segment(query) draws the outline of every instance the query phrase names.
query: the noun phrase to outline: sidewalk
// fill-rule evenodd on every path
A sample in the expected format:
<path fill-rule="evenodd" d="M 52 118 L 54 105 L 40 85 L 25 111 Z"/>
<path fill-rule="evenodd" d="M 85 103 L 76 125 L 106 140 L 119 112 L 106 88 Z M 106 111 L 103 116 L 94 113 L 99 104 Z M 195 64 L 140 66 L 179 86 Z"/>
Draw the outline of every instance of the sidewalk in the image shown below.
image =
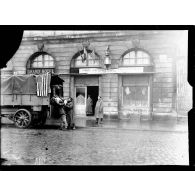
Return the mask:
<path fill-rule="evenodd" d="M 95 118 L 93 117 L 76 117 L 75 120 L 76 127 L 80 128 L 95 129 L 116 129 L 135 130 L 139 130 L 144 131 L 142 130 L 155 131 L 160 131 L 179 132 L 187 132 L 188 130 L 188 123 L 187 119 L 183 120 L 177 119 L 179 120 L 163 120 L 165 121 L 159 120 L 146 121 L 134 120 L 118 120 L 104 119 L 103 124 L 101 124 L 97 125 L 95 122 Z M 56 126 L 60 125 L 60 120 L 52 119 L 47 119 L 46 124 L 46 126 Z M 6 121 L 2 122 L 2 124 L 13 124 L 13 122 L 7 119 Z"/>
<path fill-rule="evenodd" d="M 97 125 L 95 122 L 95 118 L 93 117 L 76 117 L 75 120 L 76 127 L 80 128 L 80 127 L 84 128 L 107 129 L 118 129 L 133 130 L 137 130 L 160 131 L 170 131 L 177 132 L 175 131 L 182 132 L 187 132 L 188 130 L 188 122 L 186 121 L 180 121 L 180 122 L 175 120 L 163 121 L 150 121 L 130 120 L 104 120 L 102 124 Z M 45 123 L 48 125 L 53 124 L 57 124 L 61 121 L 54 121 L 49 120 Z"/>

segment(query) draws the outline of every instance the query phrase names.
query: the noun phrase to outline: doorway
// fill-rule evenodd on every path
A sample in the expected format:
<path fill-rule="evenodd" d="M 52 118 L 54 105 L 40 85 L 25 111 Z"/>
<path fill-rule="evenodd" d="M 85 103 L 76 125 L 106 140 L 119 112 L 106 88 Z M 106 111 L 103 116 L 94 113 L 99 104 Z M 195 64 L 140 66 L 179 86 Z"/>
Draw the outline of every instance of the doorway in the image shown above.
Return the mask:
<path fill-rule="evenodd" d="M 76 87 L 75 90 L 75 114 L 78 115 L 85 116 L 86 110 L 86 89 L 87 91 L 86 87 Z"/>
<path fill-rule="evenodd" d="M 88 99 L 89 95 L 92 100 L 92 112 L 88 113 L 86 111 L 86 115 L 89 116 L 94 116 L 95 112 L 95 106 L 98 99 L 99 89 L 99 87 L 97 86 L 87 86 L 87 97 Z"/>
<path fill-rule="evenodd" d="M 95 112 L 95 107 L 98 97 L 99 91 L 99 87 L 97 86 L 76 86 L 75 89 L 75 115 L 84 116 L 94 116 Z M 87 105 L 88 107 L 88 101 L 87 99 L 90 95 L 91 101 L 92 99 L 91 111 L 90 113 L 86 112 L 88 111 Z"/>

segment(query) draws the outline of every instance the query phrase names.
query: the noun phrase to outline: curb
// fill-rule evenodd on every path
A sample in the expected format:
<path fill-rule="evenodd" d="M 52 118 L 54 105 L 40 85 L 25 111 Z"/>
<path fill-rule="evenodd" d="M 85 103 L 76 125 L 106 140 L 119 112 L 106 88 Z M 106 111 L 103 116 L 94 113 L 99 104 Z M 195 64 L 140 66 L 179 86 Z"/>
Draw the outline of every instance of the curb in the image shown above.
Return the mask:
<path fill-rule="evenodd" d="M 81 126 L 76 126 L 77 129 L 81 129 L 92 130 L 90 129 L 97 130 L 118 130 L 133 131 L 145 131 L 160 132 L 170 132 L 175 133 L 173 132 L 180 133 L 188 133 L 188 130 L 166 130 L 164 129 L 165 130 L 162 129 L 158 130 L 154 129 L 156 130 L 152 129 L 148 129 L 140 128 L 142 129 L 130 128 L 122 128 L 118 127 L 120 128 L 106 127 L 93 127 L 85 126 L 87 127 Z"/>
<path fill-rule="evenodd" d="M 114 130 L 118 131 L 116 130 L 134 131 L 157 132 L 170 132 L 175 133 L 173 132 L 180 133 L 188 133 L 188 130 L 173 130 L 159 129 L 161 130 L 155 129 L 151 129 L 139 128 L 141 129 L 136 128 L 132 128 L 116 127 L 118 128 L 114 127 L 106 127 L 96 126 L 98 127 L 94 126 L 76 126 L 76 130 L 80 129 L 91 130 L 99 130 L 97 131 L 104 130 Z M 58 130 L 58 125 L 54 124 L 52 125 L 48 124 L 43 127 L 39 128 L 34 128 L 37 130 Z M 14 124 L 4 124 L 2 125 L 1 126 L 1 127 L 5 127 L 10 128 L 8 127 L 15 128 Z M 28 129 L 35 129 L 32 127 L 30 128 Z M 75 131 L 74 129 L 73 131 Z"/>

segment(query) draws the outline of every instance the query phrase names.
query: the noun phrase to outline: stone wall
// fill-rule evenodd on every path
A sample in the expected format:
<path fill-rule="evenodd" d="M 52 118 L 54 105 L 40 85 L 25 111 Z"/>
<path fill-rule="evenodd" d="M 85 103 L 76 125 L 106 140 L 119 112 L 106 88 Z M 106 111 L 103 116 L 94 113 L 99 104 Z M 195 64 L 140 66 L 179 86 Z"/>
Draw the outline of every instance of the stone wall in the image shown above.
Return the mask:
<path fill-rule="evenodd" d="M 102 78 L 102 96 L 104 104 L 104 114 L 106 118 L 118 118 L 118 75 L 116 74 L 109 74 L 107 75 L 103 75 Z"/>
<path fill-rule="evenodd" d="M 173 76 L 174 69 L 173 58 L 167 56 L 167 54 L 161 54 L 158 56 L 159 57 L 154 59 L 155 63 L 155 73 L 153 77 L 153 93 L 152 97 L 153 107 L 153 114 L 155 115 L 158 113 L 170 113 L 174 114 L 175 108 L 174 102 L 174 98 L 176 93 L 176 89 L 174 75 Z"/>

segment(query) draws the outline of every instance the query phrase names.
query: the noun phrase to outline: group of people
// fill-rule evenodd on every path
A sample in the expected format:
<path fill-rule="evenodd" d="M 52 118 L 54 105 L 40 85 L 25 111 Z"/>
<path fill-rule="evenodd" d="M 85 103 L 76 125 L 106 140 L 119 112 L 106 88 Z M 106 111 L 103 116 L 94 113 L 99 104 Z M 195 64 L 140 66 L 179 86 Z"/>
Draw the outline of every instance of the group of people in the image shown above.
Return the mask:
<path fill-rule="evenodd" d="M 74 107 L 73 99 L 70 97 L 67 99 L 58 96 L 60 95 L 56 94 L 52 97 L 53 106 L 54 104 L 58 110 L 59 116 L 61 120 L 60 126 L 60 130 L 67 129 L 76 129 L 74 119 L 74 111 L 73 107 Z"/>
<path fill-rule="evenodd" d="M 56 94 L 52 97 L 51 101 L 56 108 L 57 108 L 61 122 L 60 125 L 60 130 L 67 129 L 76 129 L 75 125 L 74 116 L 74 106 L 73 99 L 70 97 L 67 99 L 61 97 L 57 94 Z M 98 124 L 103 123 L 103 102 L 101 96 L 98 96 L 98 99 L 96 103 L 95 110 L 96 123 Z M 93 102 L 89 95 L 88 97 L 87 104 L 87 109 L 86 109 L 88 113 L 92 113 L 92 108 Z"/>

